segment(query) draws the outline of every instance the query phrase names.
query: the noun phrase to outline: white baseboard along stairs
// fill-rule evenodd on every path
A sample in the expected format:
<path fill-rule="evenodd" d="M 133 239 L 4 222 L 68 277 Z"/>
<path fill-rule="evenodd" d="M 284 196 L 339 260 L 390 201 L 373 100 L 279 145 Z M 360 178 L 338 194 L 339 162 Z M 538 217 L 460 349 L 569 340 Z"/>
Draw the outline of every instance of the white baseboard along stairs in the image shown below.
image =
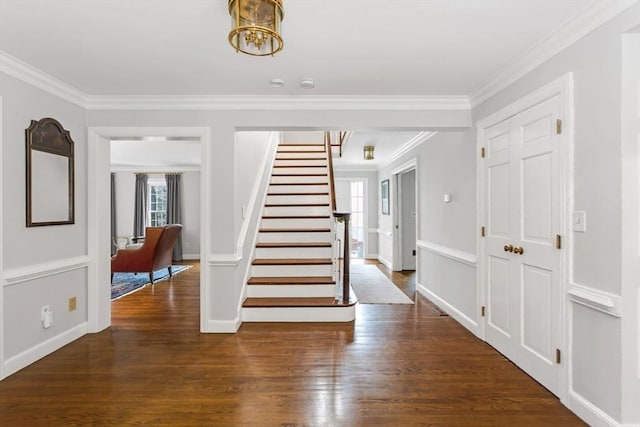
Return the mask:
<path fill-rule="evenodd" d="M 333 236 L 330 197 L 330 186 L 327 155 L 324 143 L 312 144 L 280 144 L 277 151 L 259 230 L 254 260 L 251 267 L 251 276 L 247 284 L 247 299 L 243 302 L 242 316 L 244 322 L 349 322 L 355 320 L 355 298 L 344 304 L 338 296 L 334 270 L 335 255 L 332 246 Z"/>

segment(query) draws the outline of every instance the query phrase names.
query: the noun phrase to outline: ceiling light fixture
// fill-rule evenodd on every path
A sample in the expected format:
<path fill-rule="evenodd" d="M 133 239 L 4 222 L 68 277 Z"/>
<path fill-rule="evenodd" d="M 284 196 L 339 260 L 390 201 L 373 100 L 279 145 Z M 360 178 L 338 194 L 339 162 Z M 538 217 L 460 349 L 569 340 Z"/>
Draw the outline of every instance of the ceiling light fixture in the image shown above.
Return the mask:
<path fill-rule="evenodd" d="M 307 89 L 311 89 L 314 88 L 315 84 L 314 80 L 311 78 L 303 78 L 300 84 L 301 88 Z"/>
<path fill-rule="evenodd" d="M 270 86 L 274 87 L 275 88 L 280 88 L 284 86 L 284 80 L 279 78 L 274 78 L 270 80 Z"/>
<path fill-rule="evenodd" d="M 273 55 L 283 49 L 283 40 L 280 33 L 283 16 L 282 0 L 229 0 L 228 5 L 232 21 L 232 28 L 229 34 L 229 41 L 235 50 L 254 56 L 262 56 Z"/>
<path fill-rule="evenodd" d="M 374 152 L 375 146 L 371 145 L 366 145 L 368 146 L 364 146 L 363 150 L 364 154 L 364 160 L 373 160 L 374 158 Z"/>

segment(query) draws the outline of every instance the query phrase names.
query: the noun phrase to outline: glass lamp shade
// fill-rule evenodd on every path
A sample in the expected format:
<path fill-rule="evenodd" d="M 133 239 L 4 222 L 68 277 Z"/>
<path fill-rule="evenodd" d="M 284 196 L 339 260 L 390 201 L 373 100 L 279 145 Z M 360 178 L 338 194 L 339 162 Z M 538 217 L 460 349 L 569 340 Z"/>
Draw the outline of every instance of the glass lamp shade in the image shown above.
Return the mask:
<path fill-rule="evenodd" d="M 261 56 L 273 55 L 283 49 L 283 40 L 280 34 L 282 20 L 284 15 L 282 7 L 282 0 L 229 0 L 229 11 L 231 18 L 232 28 L 229 34 L 229 41 L 236 50 L 250 55 Z"/>
<path fill-rule="evenodd" d="M 374 158 L 374 152 L 375 146 L 367 145 L 369 146 L 364 146 L 364 150 L 363 148 L 364 154 L 364 159 L 367 160 L 373 160 Z"/>

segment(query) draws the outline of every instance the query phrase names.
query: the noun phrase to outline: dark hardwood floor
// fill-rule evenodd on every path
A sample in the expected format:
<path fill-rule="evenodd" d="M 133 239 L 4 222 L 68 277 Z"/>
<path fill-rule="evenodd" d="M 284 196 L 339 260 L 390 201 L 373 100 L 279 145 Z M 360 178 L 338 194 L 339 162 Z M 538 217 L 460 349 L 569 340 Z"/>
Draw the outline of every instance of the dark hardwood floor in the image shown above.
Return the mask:
<path fill-rule="evenodd" d="M 0 382 L 0 426 L 120 426 L 137 425 L 166 426 L 564 426 L 585 425 L 544 388 L 449 317 L 443 315 L 425 298 L 413 294 L 410 273 L 388 273 L 416 301 L 415 305 L 358 305 L 356 322 L 345 324 L 244 324 L 237 334 L 199 334 L 199 265 L 193 268 L 113 303 L 113 327 L 99 334 L 89 334 Z"/>

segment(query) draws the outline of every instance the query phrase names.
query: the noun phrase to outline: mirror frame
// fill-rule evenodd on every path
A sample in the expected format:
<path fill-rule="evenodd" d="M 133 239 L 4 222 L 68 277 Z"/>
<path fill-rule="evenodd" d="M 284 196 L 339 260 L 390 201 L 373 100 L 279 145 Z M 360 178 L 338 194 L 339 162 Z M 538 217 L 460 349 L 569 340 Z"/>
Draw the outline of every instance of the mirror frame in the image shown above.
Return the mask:
<path fill-rule="evenodd" d="M 26 226 L 30 227 L 56 225 L 75 224 L 75 203 L 74 180 L 74 142 L 71 137 L 69 131 L 64 129 L 62 125 L 56 120 L 52 118 L 44 118 L 38 121 L 32 120 L 30 126 L 26 130 Z M 35 150 L 65 157 L 68 159 L 68 215 L 67 219 L 61 219 L 53 218 L 49 221 L 33 221 L 32 191 L 33 181 L 33 172 L 32 152 Z"/>

